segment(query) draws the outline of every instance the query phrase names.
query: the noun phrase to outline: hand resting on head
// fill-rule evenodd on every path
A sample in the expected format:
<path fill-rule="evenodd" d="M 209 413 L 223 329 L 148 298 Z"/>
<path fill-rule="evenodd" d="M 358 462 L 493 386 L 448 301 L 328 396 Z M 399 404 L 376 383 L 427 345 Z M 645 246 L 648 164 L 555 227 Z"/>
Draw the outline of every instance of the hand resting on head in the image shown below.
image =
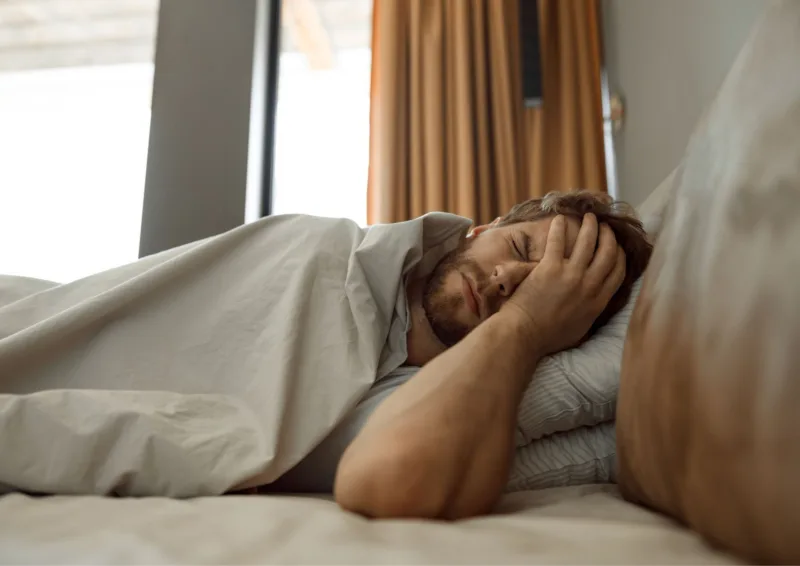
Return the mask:
<path fill-rule="evenodd" d="M 513 435 L 519 402 L 540 358 L 580 343 L 620 286 L 625 276 L 625 256 L 608 225 L 599 226 L 595 215 L 585 215 L 572 253 L 565 257 L 566 221 L 559 215 L 551 223 L 542 260 L 517 287 L 506 304 L 454 346 L 435 358 L 377 408 L 339 462 L 334 489 L 335 500 L 345 509 L 375 518 L 406 517 L 453 519 L 468 517 L 490 512 L 505 487 L 514 448 Z"/>

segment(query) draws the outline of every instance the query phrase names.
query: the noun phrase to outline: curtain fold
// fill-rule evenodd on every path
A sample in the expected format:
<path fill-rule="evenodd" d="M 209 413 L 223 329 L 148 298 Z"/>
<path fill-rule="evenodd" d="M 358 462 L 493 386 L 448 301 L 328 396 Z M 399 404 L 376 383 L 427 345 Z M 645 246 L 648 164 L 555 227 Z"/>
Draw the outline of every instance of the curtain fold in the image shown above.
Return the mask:
<path fill-rule="evenodd" d="M 403 221 L 434 210 L 448 211 L 485 223 L 506 212 L 517 202 L 555 190 L 585 188 L 606 191 L 600 93 L 600 43 L 596 0 L 567 1 L 540 0 L 543 86 L 543 104 L 540 108 L 524 109 L 521 89 L 518 0 L 375 0 L 373 16 L 370 158 L 368 192 L 368 223 Z"/>

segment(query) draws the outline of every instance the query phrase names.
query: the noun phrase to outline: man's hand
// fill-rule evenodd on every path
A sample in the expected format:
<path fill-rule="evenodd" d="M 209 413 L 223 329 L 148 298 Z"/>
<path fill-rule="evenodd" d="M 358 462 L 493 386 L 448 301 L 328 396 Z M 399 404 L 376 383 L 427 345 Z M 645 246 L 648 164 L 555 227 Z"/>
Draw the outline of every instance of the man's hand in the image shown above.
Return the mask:
<path fill-rule="evenodd" d="M 592 213 L 584 217 L 571 257 L 565 259 L 566 220 L 562 215 L 552 220 L 542 260 L 516 289 L 513 295 L 501 310 L 520 317 L 523 327 L 540 354 L 545 355 L 576 346 L 589 330 L 595 319 L 600 315 L 622 283 L 625 275 L 625 256 L 609 226 L 604 224 L 598 228 L 597 219 Z"/>

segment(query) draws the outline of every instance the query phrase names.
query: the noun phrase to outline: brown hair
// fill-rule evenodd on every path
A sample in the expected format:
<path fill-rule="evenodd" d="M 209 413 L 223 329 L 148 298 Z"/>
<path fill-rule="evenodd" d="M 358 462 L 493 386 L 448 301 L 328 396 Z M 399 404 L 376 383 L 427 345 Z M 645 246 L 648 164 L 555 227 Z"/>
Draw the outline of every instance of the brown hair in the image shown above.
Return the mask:
<path fill-rule="evenodd" d="M 531 199 L 513 207 L 509 213 L 499 219 L 497 226 L 504 226 L 522 222 L 529 222 L 557 215 L 571 216 L 581 220 L 586 213 L 593 213 L 597 218 L 599 223 L 606 223 L 613 231 L 618 243 L 626 254 L 626 273 L 622 284 L 605 309 L 596 320 L 590 330 L 590 334 L 609 321 L 618 311 L 624 307 L 630 297 L 633 285 L 644 272 L 649 262 L 653 247 L 633 207 L 624 202 L 613 200 L 608 194 L 586 191 L 567 192 L 552 192 L 541 198 Z"/>

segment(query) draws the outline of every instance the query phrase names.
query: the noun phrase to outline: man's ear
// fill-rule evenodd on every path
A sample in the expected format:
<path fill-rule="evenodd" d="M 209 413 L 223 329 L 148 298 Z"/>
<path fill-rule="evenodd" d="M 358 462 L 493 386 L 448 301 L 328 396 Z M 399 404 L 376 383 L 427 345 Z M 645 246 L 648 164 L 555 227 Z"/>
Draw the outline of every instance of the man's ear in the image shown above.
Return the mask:
<path fill-rule="evenodd" d="M 473 238 L 478 236 L 482 233 L 489 229 L 497 226 L 501 219 L 499 216 L 495 220 L 488 224 L 480 225 L 475 227 L 468 233 L 467 238 Z"/>

